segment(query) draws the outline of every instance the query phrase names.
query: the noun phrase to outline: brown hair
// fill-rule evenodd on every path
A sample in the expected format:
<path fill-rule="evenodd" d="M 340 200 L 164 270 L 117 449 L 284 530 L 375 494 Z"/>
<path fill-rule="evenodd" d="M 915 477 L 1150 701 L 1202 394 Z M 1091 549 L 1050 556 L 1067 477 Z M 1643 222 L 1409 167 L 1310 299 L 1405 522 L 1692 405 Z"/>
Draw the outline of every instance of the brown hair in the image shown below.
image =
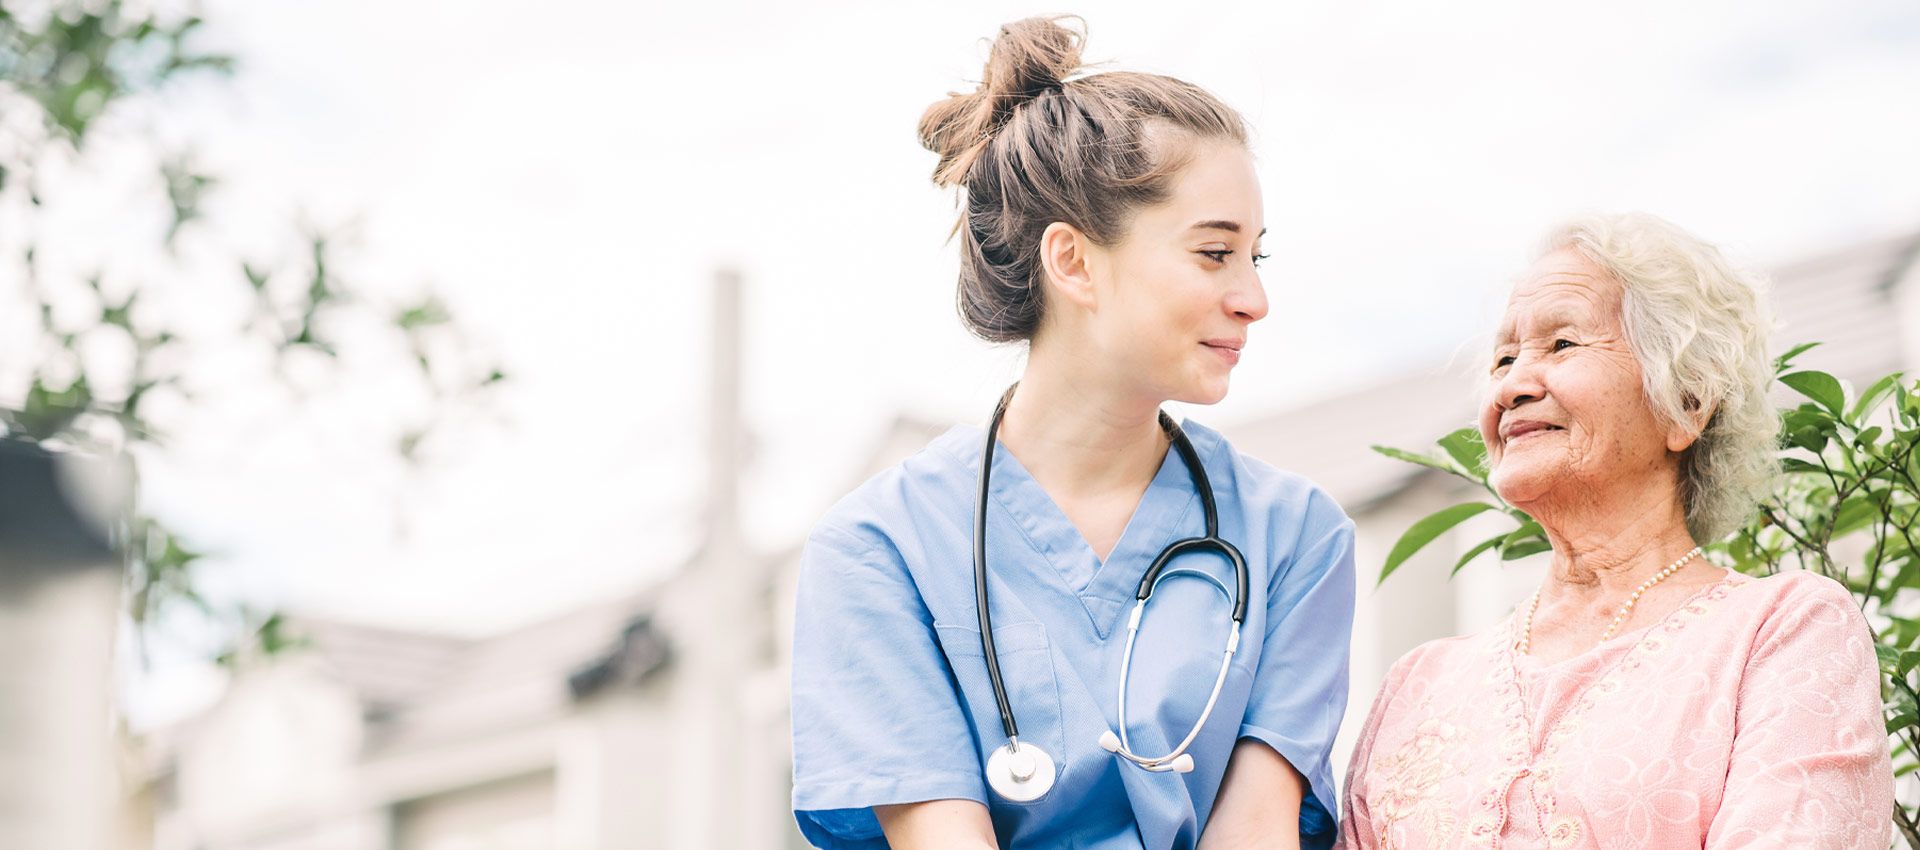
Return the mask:
<path fill-rule="evenodd" d="M 1135 72 L 1109 72 L 1068 79 L 1079 67 L 1083 32 L 1062 24 L 1077 17 L 1029 18 L 1004 25 L 991 48 L 978 91 L 953 94 L 928 108 L 919 123 L 920 143 L 940 156 L 932 178 L 937 186 L 960 186 L 964 208 L 954 230 L 963 239 L 957 304 L 963 322 L 975 335 L 995 343 L 1033 338 L 1042 318 L 1040 239 L 1048 224 L 1064 221 L 1103 246 L 1120 241 L 1135 209 L 1165 200 L 1173 177 L 1186 162 L 1187 141 L 1221 138 L 1247 144 L 1243 117 L 1199 87 L 1171 77 Z"/>

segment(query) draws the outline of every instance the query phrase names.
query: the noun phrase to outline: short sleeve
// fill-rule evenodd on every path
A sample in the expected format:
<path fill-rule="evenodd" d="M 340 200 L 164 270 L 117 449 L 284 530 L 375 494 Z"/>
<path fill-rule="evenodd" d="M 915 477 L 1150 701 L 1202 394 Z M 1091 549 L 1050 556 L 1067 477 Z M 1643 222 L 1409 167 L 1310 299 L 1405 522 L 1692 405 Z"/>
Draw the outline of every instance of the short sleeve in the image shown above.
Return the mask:
<path fill-rule="evenodd" d="M 795 816 L 802 834 L 815 846 L 830 848 L 883 848 L 887 846 L 871 806 L 942 799 L 986 800 L 984 779 L 947 661 L 939 649 L 930 615 L 905 566 L 889 546 L 867 542 L 833 526 L 822 525 L 808 539 L 801 556 L 794 625 L 791 706 Z"/>
<path fill-rule="evenodd" d="M 1879 676 L 1870 629 L 1847 590 L 1825 577 L 1807 575 L 1797 580 L 1759 630 L 1740 685 L 1735 710 L 1736 726 L 1725 791 L 1707 836 L 1706 850 L 1742 848 L 1820 848 L 1824 850 L 1882 850 L 1890 844 L 1893 780 L 1880 699 Z"/>
<path fill-rule="evenodd" d="M 1274 749 L 1309 781 L 1311 793 L 1302 801 L 1300 818 L 1301 848 L 1331 847 L 1335 834 L 1337 807 L 1330 755 L 1345 709 L 1348 690 L 1349 642 L 1354 609 L 1354 536 L 1352 523 L 1324 495 L 1317 493 L 1308 513 L 1307 532 L 1319 532 L 1283 566 L 1267 600 L 1266 630 L 1250 699 L 1238 736 L 1262 741 Z"/>

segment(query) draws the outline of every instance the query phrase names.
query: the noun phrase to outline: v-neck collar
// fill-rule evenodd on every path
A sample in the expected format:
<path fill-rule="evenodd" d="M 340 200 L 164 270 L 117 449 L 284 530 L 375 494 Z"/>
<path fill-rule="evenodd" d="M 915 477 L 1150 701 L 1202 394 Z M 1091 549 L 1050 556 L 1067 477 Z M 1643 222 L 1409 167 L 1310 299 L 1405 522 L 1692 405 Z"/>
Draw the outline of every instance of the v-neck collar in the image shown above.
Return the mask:
<path fill-rule="evenodd" d="M 1009 515 L 1034 549 L 1042 553 L 1053 566 L 1061 588 L 1079 599 L 1096 634 L 1104 640 L 1118 620 L 1119 612 L 1134 601 L 1139 582 L 1154 557 L 1176 539 L 1204 534 L 1194 508 L 1198 497 L 1190 475 L 1177 450 L 1169 445 L 1155 476 L 1141 496 L 1105 563 L 1099 560 L 1081 533 L 1017 458 L 1003 446 L 996 447 L 992 470 L 991 501 Z M 1204 467 L 1213 446 L 1189 425 L 1187 432 Z M 984 442 L 984 430 L 975 428 L 974 469 Z M 1209 469 L 1208 476 L 1217 481 L 1224 477 Z"/>

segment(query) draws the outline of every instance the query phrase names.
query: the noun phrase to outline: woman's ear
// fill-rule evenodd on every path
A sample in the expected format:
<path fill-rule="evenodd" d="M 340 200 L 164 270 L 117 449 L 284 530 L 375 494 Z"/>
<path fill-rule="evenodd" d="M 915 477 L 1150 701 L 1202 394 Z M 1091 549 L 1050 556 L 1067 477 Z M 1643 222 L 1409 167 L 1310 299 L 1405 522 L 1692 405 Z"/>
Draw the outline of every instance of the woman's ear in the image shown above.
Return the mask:
<path fill-rule="evenodd" d="M 1040 239 L 1040 253 L 1046 284 L 1063 303 L 1075 304 L 1087 309 L 1093 309 L 1096 305 L 1095 289 L 1088 262 L 1093 245 L 1088 236 L 1066 222 L 1053 222 L 1047 226 Z"/>
<path fill-rule="evenodd" d="M 1702 407 L 1696 400 L 1689 396 L 1683 416 L 1668 427 L 1667 446 L 1669 451 L 1677 454 L 1686 450 L 1696 443 L 1710 423 L 1715 410 Z"/>

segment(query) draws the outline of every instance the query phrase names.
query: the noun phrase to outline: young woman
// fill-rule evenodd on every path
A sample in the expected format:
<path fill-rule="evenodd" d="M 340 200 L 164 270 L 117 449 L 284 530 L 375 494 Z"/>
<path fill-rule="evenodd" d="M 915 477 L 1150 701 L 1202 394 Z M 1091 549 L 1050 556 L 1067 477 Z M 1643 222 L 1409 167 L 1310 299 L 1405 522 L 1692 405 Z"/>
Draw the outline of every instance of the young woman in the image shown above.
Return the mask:
<path fill-rule="evenodd" d="M 962 189 L 960 315 L 986 341 L 1027 343 L 1027 366 L 983 427 L 959 426 L 841 500 L 816 526 L 804 550 L 795 624 L 793 674 L 794 811 L 805 836 L 819 847 L 1326 847 L 1333 839 L 1335 806 L 1328 754 L 1344 708 L 1353 589 L 1352 524 L 1313 484 L 1238 453 L 1214 430 L 1162 414 L 1164 401 L 1211 404 L 1222 398 L 1251 326 L 1269 310 L 1256 267 L 1264 231 L 1262 202 L 1241 116 L 1198 87 L 1163 76 L 1118 71 L 1076 77 L 1081 35 L 1058 20 L 1034 18 L 1001 29 L 978 91 L 937 102 L 920 121 L 921 141 L 940 156 L 934 182 Z"/>

